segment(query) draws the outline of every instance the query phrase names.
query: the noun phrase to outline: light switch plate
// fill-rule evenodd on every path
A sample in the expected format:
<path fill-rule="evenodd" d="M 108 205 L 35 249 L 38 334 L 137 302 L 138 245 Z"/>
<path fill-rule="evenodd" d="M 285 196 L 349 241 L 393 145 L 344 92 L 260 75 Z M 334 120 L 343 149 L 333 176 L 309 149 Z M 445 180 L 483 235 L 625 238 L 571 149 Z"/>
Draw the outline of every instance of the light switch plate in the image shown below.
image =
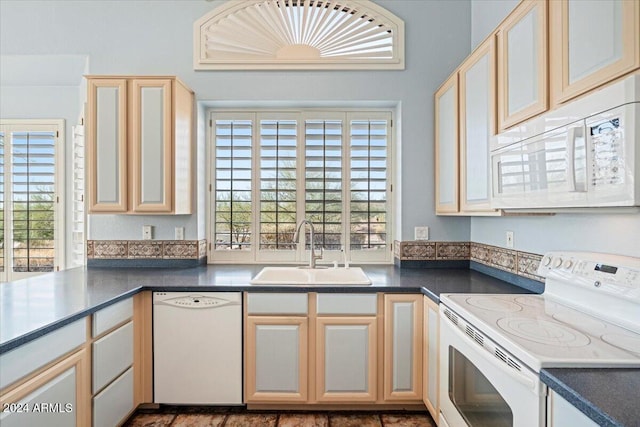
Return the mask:
<path fill-rule="evenodd" d="M 175 227 L 175 240 L 184 240 L 184 227 Z"/>
<path fill-rule="evenodd" d="M 506 234 L 506 247 L 509 248 L 513 248 L 514 246 L 514 232 L 512 231 L 507 231 Z"/>
<path fill-rule="evenodd" d="M 429 227 L 425 226 L 414 227 L 414 240 L 429 240 Z"/>
<path fill-rule="evenodd" d="M 153 230 L 153 226 L 149 225 L 143 225 L 142 230 L 142 239 L 145 240 L 151 240 L 152 238 Z"/>

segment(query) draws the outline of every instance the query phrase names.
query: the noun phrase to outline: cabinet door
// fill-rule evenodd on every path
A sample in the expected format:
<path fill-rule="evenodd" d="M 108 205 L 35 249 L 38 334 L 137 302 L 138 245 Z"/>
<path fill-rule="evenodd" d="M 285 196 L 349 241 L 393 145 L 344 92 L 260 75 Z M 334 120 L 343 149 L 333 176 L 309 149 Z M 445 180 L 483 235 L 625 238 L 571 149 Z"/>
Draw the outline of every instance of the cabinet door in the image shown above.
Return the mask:
<path fill-rule="evenodd" d="M 132 101 L 132 108 L 131 117 L 132 129 L 131 133 L 132 175 L 131 187 L 133 203 L 132 208 L 133 212 L 171 212 L 172 208 L 172 108 L 171 102 L 172 96 L 172 85 L 171 80 L 149 79 L 135 79 L 131 81 Z"/>
<path fill-rule="evenodd" d="M 317 322 L 316 347 L 316 397 L 319 402 L 347 401 L 352 402 L 375 402 L 377 381 L 376 370 L 377 365 L 376 358 L 377 351 L 376 336 L 376 317 L 318 317 Z"/>
<path fill-rule="evenodd" d="M 127 85 L 125 79 L 88 79 L 87 118 L 87 177 L 89 193 L 89 213 L 114 213 L 127 211 L 127 100 Z"/>
<path fill-rule="evenodd" d="M 484 42 L 459 68 L 460 110 L 459 120 L 460 128 L 460 191 L 461 211 L 466 212 L 480 211 L 491 212 L 496 212 L 490 209 L 490 162 L 489 158 L 490 148 L 490 138 L 495 132 L 495 119 L 496 115 L 495 104 L 495 38 L 491 37 Z"/>
<path fill-rule="evenodd" d="M 442 85 L 435 95 L 435 174 L 436 213 L 455 213 L 459 211 L 458 190 L 459 186 L 458 167 L 458 82 L 457 84 L 458 75 L 456 72 Z"/>
<path fill-rule="evenodd" d="M 603 1 L 589 1 L 559 0 L 550 2 L 550 46 L 552 95 L 554 104 L 564 102 L 640 67 L 640 3 L 636 1 L 617 0 Z"/>
<path fill-rule="evenodd" d="M 248 316 L 246 324 L 245 345 L 245 398 L 247 402 L 307 402 L 307 379 L 308 365 L 307 358 L 308 322 L 306 317 L 262 317 Z"/>
<path fill-rule="evenodd" d="M 434 419 L 438 419 L 439 415 L 439 402 L 438 398 L 439 382 L 439 322 L 438 305 L 425 295 L 423 301 L 423 350 L 424 354 L 423 359 L 423 401 L 425 405 Z"/>
<path fill-rule="evenodd" d="M 551 421 L 549 427 L 575 426 L 588 427 L 596 427 L 599 425 L 593 421 L 563 398 L 552 390 L 550 390 L 548 397 L 548 419 Z"/>
<path fill-rule="evenodd" d="M 385 295 L 384 324 L 384 400 L 422 400 L 422 295 L 409 295 L 393 294 Z"/>
<path fill-rule="evenodd" d="M 498 43 L 498 118 L 500 131 L 543 112 L 548 108 L 547 55 L 547 2 L 543 0 L 523 0 L 503 22 L 497 31 Z"/>
<path fill-rule="evenodd" d="M 49 426 L 53 427 L 84 426 L 90 425 L 91 416 L 90 409 L 90 397 L 87 352 L 83 349 L 66 358 L 13 389 L 3 393 L 0 399 L 3 408 L 9 408 L 10 410 L 0 412 L 0 423 L 1 427 L 24 426 Z"/>

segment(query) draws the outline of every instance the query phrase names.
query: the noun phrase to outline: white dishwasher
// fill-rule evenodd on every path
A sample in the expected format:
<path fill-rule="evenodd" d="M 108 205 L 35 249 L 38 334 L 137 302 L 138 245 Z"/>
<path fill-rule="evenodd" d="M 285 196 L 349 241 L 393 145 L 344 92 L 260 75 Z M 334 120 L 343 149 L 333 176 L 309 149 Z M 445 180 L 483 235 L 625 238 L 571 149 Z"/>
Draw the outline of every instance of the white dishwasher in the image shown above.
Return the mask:
<path fill-rule="evenodd" d="M 242 312 L 240 292 L 217 292 L 205 293 L 183 292 L 154 292 L 153 297 L 154 397 L 154 403 L 175 404 L 210 404 L 229 405 L 242 404 Z"/>

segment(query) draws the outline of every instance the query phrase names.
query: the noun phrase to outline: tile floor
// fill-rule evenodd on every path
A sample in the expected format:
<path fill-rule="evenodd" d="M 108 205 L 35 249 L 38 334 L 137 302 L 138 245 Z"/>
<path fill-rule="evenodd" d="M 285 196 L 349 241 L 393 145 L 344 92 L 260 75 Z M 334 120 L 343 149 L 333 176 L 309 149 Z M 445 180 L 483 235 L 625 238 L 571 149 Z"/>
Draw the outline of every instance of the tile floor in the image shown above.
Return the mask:
<path fill-rule="evenodd" d="M 410 412 L 337 412 L 333 411 L 305 412 L 285 411 L 281 412 L 269 411 L 246 411 L 242 409 L 204 408 L 162 407 L 156 411 L 138 411 L 123 425 L 127 427 L 296 427 L 435 427 L 436 425 L 428 413 Z"/>

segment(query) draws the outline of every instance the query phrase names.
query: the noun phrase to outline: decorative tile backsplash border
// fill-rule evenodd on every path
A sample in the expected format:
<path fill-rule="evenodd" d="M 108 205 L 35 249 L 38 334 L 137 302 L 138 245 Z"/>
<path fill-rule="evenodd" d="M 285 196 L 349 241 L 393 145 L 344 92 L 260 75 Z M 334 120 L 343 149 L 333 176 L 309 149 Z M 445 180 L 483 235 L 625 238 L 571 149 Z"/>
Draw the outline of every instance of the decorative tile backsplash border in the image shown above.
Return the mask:
<path fill-rule="evenodd" d="M 157 260 L 162 259 L 186 259 L 195 260 L 203 258 L 207 256 L 207 242 L 204 240 L 91 240 L 87 241 L 87 259 L 136 259 L 140 260 L 145 259 Z"/>
<path fill-rule="evenodd" d="M 545 279 L 536 274 L 542 255 L 473 242 L 448 242 L 426 241 L 394 241 L 394 255 L 397 261 L 454 261 L 465 260 L 472 261 L 535 280 L 543 282 Z"/>

